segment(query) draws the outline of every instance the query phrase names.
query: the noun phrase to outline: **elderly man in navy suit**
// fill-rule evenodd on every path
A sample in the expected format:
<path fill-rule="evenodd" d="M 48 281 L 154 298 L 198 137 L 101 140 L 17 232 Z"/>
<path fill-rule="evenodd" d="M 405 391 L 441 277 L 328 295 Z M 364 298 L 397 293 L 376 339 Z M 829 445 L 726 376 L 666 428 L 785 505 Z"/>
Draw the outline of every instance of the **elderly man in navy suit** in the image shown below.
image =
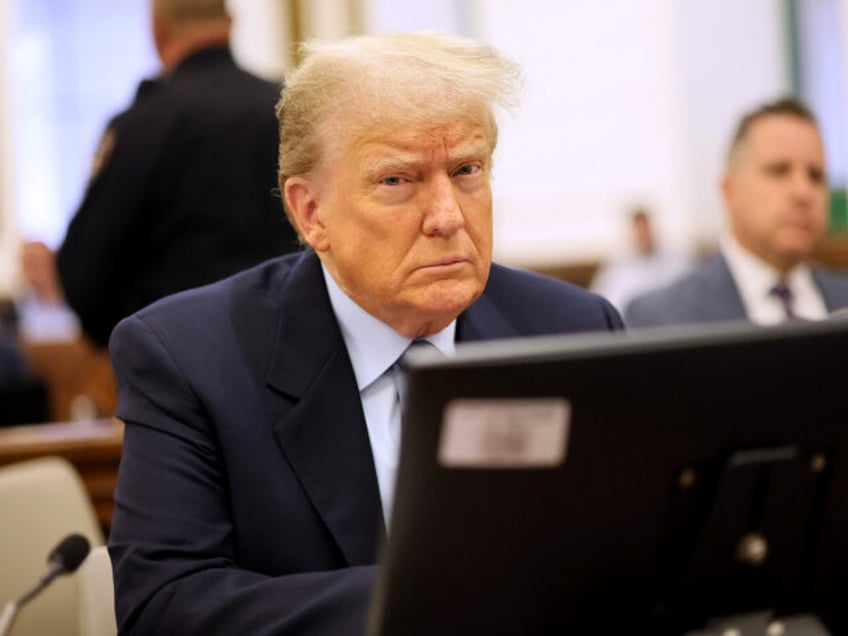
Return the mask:
<path fill-rule="evenodd" d="M 279 180 L 287 214 L 310 250 L 275 259 L 221 282 L 164 299 L 120 323 L 110 344 L 120 388 L 118 416 L 127 424 L 109 546 L 114 568 L 117 617 L 123 634 L 321 634 L 334 636 L 363 633 L 375 566 L 375 552 L 391 502 L 400 426 L 394 365 L 414 339 L 426 339 L 449 355 L 457 342 L 621 328 L 620 317 L 607 301 L 572 285 L 492 264 L 492 155 L 496 140 L 495 106 L 509 104 L 519 75 L 516 66 L 488 47 L 467 39 L 429 34 L 404 34 L 356 38 L 307 48 L 304 62 L 290 77 L 278 107 L 280 146 Z"/>
<path fill-rule="evenodd" d="M 817 320 L 848 306 L 848 278 L 810 265 L 807 260 L 827 230 L 828 195 L 823 142 L 814 116 L 806 106 L 794 99 L 784 99 L 763 106 L 742 118 L 731 144 L 722 189 L 729 220 L 729 231 L 722 239 L 720 251 L 689 273 L 670 285 L 636 298 L 625 309 L 625 322 L 632 327 L 747 320 L 757 324 L 768 325 L 794 319 Z"/>

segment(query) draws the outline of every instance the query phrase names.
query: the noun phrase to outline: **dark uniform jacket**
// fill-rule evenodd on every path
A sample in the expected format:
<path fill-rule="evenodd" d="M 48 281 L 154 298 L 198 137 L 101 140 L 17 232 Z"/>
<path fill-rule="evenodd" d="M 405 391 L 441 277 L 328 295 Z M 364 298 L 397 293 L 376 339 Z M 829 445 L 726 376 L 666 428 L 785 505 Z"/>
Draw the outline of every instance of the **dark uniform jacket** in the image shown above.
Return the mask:
<path fill-rule="evenodd" d="M 92 177 L 81 205 L 71 223 L 58 256 L 58 270 L 70 305 L 79 315 L 85 333 L 104 345 L 117 321 L 164 295 L 219 279 L 297 247 L 296 237 L 285 216 L 276 187 L 278 136 L 274 106 L 279 96 L 279 86 L 255 77 L 238 68 L 227 48 L 212 48 L 190 55 L 168 76 L 143 83 L 132 106 L 111 121 L 95 158 Z"/>

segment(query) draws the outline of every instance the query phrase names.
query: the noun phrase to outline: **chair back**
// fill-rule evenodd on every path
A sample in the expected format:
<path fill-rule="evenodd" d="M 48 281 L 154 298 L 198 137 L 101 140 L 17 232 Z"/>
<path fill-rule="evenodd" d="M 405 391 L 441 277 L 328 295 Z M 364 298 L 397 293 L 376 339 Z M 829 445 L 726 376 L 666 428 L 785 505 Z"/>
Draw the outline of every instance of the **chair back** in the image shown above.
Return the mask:
<path fill-rule="evenodd" d="M 117 627 L 114 606 L 114 593 L 111 563 L 107 547 L 102 545 L 94 548 L 80 568 L 78 573 L 79 629 L 80 636 L 117 636 Z"/>
<path fill-rule="evenodd" d="M 52 549 L 68 534 L 79 533 L 87 537 L 92 546 L 104 545 L 103 536 L 91 500 L 76 470 L 67 460 L 57 457 L 47 457 L 0 466 L 0 506 L 3 522 L 0 526 L 0 606 L 17 599 L 34 586 L 47 570 L 47 558 Z M 38 596 L 21 608 L 10 636 L 80 636 L 78 624 L 78 586 L 76 575 L 60 577 Z"/>

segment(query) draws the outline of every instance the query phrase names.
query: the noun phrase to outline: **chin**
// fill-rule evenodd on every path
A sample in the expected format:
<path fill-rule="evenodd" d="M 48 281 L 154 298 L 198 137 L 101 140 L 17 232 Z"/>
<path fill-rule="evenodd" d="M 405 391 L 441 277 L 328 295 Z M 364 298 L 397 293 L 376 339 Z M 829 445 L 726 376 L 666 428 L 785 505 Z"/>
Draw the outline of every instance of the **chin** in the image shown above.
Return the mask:
<path fill-rule="evenodd" d="M 794 241 L 788 242 L 783 246 L 782 252 L 788 256 L 795 257 L 801 259 L 807 258 L 813 251 L 819 242 L 818 240 L 808 236 Z"/>
<path fill-rule="evenodd" d="M 456 317 L 476 300 L 482 292 L 483 286 L 475 282 L 474 284 L 462 283 L 458 284 L 454 283 L 446 285 L 441 283 L 426 291 L 426 300 L 421 309 L 427 313 Z"/>

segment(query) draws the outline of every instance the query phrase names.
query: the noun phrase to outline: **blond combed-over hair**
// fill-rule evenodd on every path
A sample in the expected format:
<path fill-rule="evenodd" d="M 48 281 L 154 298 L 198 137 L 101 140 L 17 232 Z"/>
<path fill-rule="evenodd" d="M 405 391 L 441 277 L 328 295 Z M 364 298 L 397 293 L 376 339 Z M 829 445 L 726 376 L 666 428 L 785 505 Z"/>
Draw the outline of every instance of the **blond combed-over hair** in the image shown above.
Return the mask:
<path fill-rule="evenodd" d="M 471 39 L 441 34 L 421 32 L 359 36 L 328 43 L 313 41 L 302 45 L 303 61 L 286 79 L 284 92 L 277 106 L 280 142 L 278 179 L 282 192 L 288 177 L 309 175 L 329 153 L 340 150 L 339 144 L 383 129 L 444 124 L 459 120 L 470 120 L 483 126 L 493 151 L 497 140 L 497 126 L 493 112 L 496 106 L 508 109 L 515 105 L 521 78 L 518 66 L 489 46 Z"/>

